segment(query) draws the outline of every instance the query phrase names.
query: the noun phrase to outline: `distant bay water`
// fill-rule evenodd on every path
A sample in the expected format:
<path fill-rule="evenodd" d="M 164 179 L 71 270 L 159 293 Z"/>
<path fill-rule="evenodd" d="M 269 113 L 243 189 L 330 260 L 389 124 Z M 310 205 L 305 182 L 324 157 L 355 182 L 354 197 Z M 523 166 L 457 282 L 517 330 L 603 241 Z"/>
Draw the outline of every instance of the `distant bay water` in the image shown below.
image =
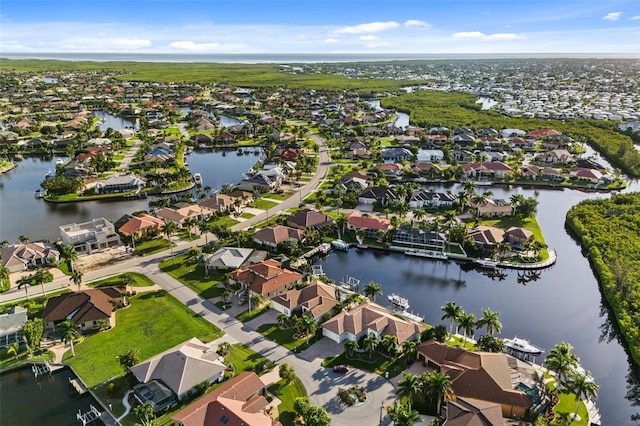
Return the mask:
<path fill-rule="evenodd" d="M 319 63 L 364 62 L 452 60 L 515 59 L 545 58 L 602 59 L 612 58 L 629 59 L 637 59 L 639 54 L 631 53 L 475 53 L 441 54 L 405 53 L 399 54 L 377 53 L 327 53 L 274 53 L 264 54 L 256 53 L 246 54 L 242 53 L 232 54 L 190 54 L 156 53 L 42 53 L 4 53 L 0 56 L 9 59 L 48 59 L 68 61 L 84 61 L 105 62 L 112 61 L 135 62 L 189 62 L 212 63 L 245 63 L 249 64 L 270 63 Z"/>

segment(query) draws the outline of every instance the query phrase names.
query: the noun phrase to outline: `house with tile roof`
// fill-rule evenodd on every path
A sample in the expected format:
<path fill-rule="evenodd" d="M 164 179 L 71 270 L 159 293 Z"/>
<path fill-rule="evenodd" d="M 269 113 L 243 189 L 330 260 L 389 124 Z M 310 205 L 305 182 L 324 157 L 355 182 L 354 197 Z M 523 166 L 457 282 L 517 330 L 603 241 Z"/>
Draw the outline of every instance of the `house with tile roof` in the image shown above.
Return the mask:
<path fill-rule="evenodd" d="M 304 230 L 308 228 L 314 228 L 319 229 L 334 223 L 334 218 L 317 211 L 309 209 L 302 209 L 288 216 L 286 222 L 289 227 Z"/>
<path fill-rule="evenodd" d="M 326 284 L 318 280 L 306 284 L 303 288 L 299 289 L 295 288 L 283 294 L 276 296 L 271 299 L 273 309 L 290 317 L 294 310 L 300 309 L 303 315 L 307 315 L 318 321 L 337 304 L 336 291 L 335 287 Z"/>
<path fill-rule="evenodd" d="M 194 337 L 186 342 L 180 344 L 130 368 L 131 372 L 142 385 L 153 380 L 160 381 L 165 385 L 179 398 L 183 397 L 186 393 L 194 389 L 197 384 L 206 381 L 213 383 L 222 381 L 224 374 L 227 368 L 214 349 Z"/>
<path fill-rule="evenodd" d="M 514 208 L 508 201 L 501 199 L 489 199 L 482 203 L 470 203 L 471 207 L 476 210 L 478 217 L 496 217 L 513 216 L 514 212 Z"/>
<path fill-rule="evenodd" d="M 204 265 L 206 269 L 236 269 L 248 266 L 251 264 L 259 262 L 265 259 L 267 255 L 267 251 L 255 250 L 251 248 L 222 247 L 212 254 L 202 254 L 204 257 Z"/>
<path fill-rule="evenodd" d="M 506 164 L 500 161 L 489 161 L 487 162 L 475 162 L 462 165 L 461 168 L 464 175 L 468 178 L 480 178 L 484 176 L 501 179 L 507 177 L 508 173 L 512 172 L 512 168 Z"/>
<path fill-rule="evenodd" d="M 381 231 L 385 232 L 389 230 L 390 226 L 390 221 L 376 216 L 363 216 L 360 212 L 354 211 L 347 215 L 347 221 L 346 225 L 347 229 L 356 231 L 361 230 L 365 231 L 365 236 L 370 237 L 374 237 L 377 232 Z"/>
<path fill-rule="evenodd" d="M 24 244 L 16 244 L 5 246 L 0 249 L 0 254 L 2 262 L 2 266 L 8 268 L 11 273 L 27 270 L 31 268 L 36 268 L 57 263 L 60 256 L 59 250 L 52 244 L 44 241 L 38 242 L 31 242 Z"/>
<path fill-rule="evenodd" d="M 491 250 L 495 245 L 500 243 L 504 241 L 504 237 L 505 233 L 503 229 L 498 228 L 484 225 L 479 225 L 469 231 L 468 235 L 474 242 L 476 246 L 486 249 Z"/>
<path fill-rule="evenodd" d="M 370 334 L 375 334 L 380 341 L 386 336 L 391 335 L 397 337 L 397 344 L 400 345 L 406 340 L 418 340 L 424 327 L 415 322 L 399 318 L 391 311 L 373 303 L 365 302 L 348 311 L 340 313 L 323 324 L 322 327 L 323 335 L 338 343 L 342 343 L 347 340 L 358 340 L 363 337 Z"/>
<path fill-rule="evenodd" d="M 302 282 L 303 275 L 297 272 L 282 267 L 281 263 L 274 259 L 269 259 L 251 265 L 246 268 L 234 271 L 231 276 L 231 280 L 239 283 L 244 290 L 248 289 L 253 293 L 258 294 L 269 299 L 286 292 Z"/>
<path fill-rule="evenodd" d="M 451 347 L 433 340 L 429 340 L 417 347 L 418 357 L 428 368 L 434 369 L 446 374 L 450 377 L 453 390 L 456 396 L 475 399 L 500 404 L 503 417 L 524 417 L 533 405 L 531 397 L 525 393 L 517 389 L 519 383 L 512 382 L 511 371 L 506 354 L 500 353 L 477 352 L 455 347 Z"/>
<path fill-rule="evenodd" d="M 160 230 L 164 228 L 165 221 L 146 214 L 142 214 L 139 216 L 134 216 L 118 228 L 118 232 L 125 235 L 132 235 L 136 237 L 141 237 L 151 230 Z"/>
<path fill-rule="evenodd" d="M 241 425 L 262 426 L 281 426 L 280 421 L 271 419 L 265 410 L 269 403 L 264 397 L 266 386 L 254 372 L 243 372 L 220 386 L 172 416 L 172 420 L 179 426 Z"/>
<path fill-rule="evenodd" d="M 255 232 L 252 239 L 255 243 L 275 248 L 280 244 L 288 241 L 297 243 L 301 240 L 304 233 L 301 229 L 298 229 L 287 226 L 279 225 L 271 225 Z"/>
<path fill-rule="evenodd" d="M 102 320 L 106 320 L 111 328 L 115 325 L 114 309 L 128 303 L 125 286 L 113 286 L 67 293 L 49 298 L 43 310 L 43 320 L 45 329 L 55 330 L 57 324 L 66 320 L 78 325 L 81 331 L 89 330 L 100 326 Z"/>

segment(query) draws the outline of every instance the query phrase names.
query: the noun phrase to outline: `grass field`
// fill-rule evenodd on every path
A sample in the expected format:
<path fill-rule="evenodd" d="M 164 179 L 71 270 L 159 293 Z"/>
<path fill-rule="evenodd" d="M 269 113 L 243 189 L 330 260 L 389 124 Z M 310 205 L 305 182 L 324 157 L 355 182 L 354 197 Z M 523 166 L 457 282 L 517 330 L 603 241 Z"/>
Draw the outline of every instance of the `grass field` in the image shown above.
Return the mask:
<path fill-rule="evenodd" d="M 91 282 L 86 284 L 92 287 L 102 287 L 106 286 L 119 285 L 123 284 L 122 276 L 129 274 L 133 279 L 132 287 L 142 287 L 153 286 L 155 283 L 151 279 L 146 276 L 139 273 L 132 272 L 128 272 L 128 273 L 122 274 Z"/>
<path fill-rule="evenodd" d="M 287 383 L 281 380 L 269 387 L 268 390 L 274 395 L 281 400 L 281 404 L 278 406 L 279 420 L 284 426 L 293 426 L 296 415 L 293 405 L 294 401 L 299 397 L 307 397 L 307 392 L 300 380 L 296 377 L 291 383 Z"/>
<path fill-rule="evenodd" d="M 136 252 L 143 254 L 152 254 L 167 250 L 170 248 L 168 239 L 160 238 L 137 243 L 136 244 Z M 174 247 L 176 245 L 172 243 Z"/>
<path fill-rule="evenodd" d="M 234 366 L 236 375 L 244 371 L 254 371 L 257 364 L 268 362 L 267 358 L 266 358 L 241 344 L 237 343 L 238 344 L 231 345 L 230 352 L 225 358 L 225 364 L 229 365 L 230 364 Z"/>
<path fill-rule="evenodd" d="M 258 199 L 251 202 L 248 206 L 251 207 L 263 210 L 267 210 L 274 207 L 278 205 L 279 204 L 275 202 L 262 199 Z"/>
<path fill-rule="evenodd" d="M 210 271 L 207 278 L 203 267 L 191 262 L 187 260 L 188 254 L 183 254 L 163 261 L 159 264 L 160 269 L 198 293 L 203 298 L 211 298 L 221 296 L 225 289 L 217 284 L 222 280 L 223 273 L 218 271 Z"/>
<path fill-rule="evenodd" d="M 140 350 L 140 360 L 144 360 L 191 338 L 196 337 L 205 342 L 213 340 L 223 335 L 221 330 L 200 317 L 164 291 L 146 293 L 133 297 L 129 307 L 116 312 L 116 326 L 110 330 L 96 333 L 75 346 L 76 356 L 72 357 L 68 350 L 63 359 L 72 366 L 90 388 L 112 377 L 122 374 L 123 370 L 115 357 L 132 348 Z"/>
<path fill-rule="evenodd" d="M 286 329 L 282 329 L 276 324 L 263 324 L 256 330 L 269 339 L 290 350 L 295 352 L 299 348 L 306 348 L 306 338 L 295 338 L 296 331 L 294 328 Z M 321 331 L 314 336 L 310 335 L 309 338 L 309 345 L 311 345 L 322 337 Z"/>

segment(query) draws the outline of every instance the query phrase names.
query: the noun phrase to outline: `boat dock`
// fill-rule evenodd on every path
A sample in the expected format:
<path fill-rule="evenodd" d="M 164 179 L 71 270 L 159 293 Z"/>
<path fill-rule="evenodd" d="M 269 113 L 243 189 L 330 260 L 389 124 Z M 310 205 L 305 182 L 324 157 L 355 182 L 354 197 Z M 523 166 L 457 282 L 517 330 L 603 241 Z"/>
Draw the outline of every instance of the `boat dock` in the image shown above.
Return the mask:
<path fill-rule="evenodd" d="M 82 413 L 79 409 L 77 415 L 76 413 L 76 418 L 81 422 L 83 426 L 85 426 L 90 423 L 101 418 L 101 413 L 91 403 L 90 410 L 84 413 Z"/>
<path fill-rule="evenodd" d="M 79 378 L 75 378 L 73 379 L 69 378 L 69 382 L 79 395 L 82 395 L 88 391 L 88 388 L 84 384 Z"/>
<path fill-rule="evenodd" d="M 51 374 L 52 370 L 51 365 L 47 362 L 45 362 L 41 364 L 39 363 L 34 363 L 32 366 L 32 371 L 34 374 L 35 379 L 39 376 L 46 374 Z"/>

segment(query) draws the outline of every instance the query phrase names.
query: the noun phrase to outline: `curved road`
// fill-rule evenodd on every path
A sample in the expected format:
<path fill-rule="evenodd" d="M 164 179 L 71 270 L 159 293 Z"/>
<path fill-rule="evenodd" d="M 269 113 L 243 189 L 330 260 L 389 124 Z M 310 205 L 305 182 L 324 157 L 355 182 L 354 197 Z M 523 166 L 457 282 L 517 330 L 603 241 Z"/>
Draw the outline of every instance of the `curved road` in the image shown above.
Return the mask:
<path fill-rule="evenodd" d="M 324 407 L 329 413 L 332 419 L 332 424 L 337 426 L 370 425 L 382 424 L 381 419 L 384 414 L 383 424 L 388 424 L 389 420 L 382 407 L 392 405 L 395 399 L 395 391 L 390 381 L 376 374 L 360 370 L 352 370 L 344 375 L 334 374 L 330 369 L 320 366 L 323 359 L 313 355 L 317 346 L 325 344 L 324 340 L 315 344 L 307 351 L 297 354 L 267 339 L 256 331 L 220 310 L 211 302 L 201 297 L 192 290 L 159 269 L 159 263 L 167 257 L 166 251 L 143 257 L 132 257 L 101 269 L 86 272 L 84 278 L 86 282 L 126 272 L 136 272 L 147 275 L 158 285 L 205 319 L 220 328 L 230 337 L 229 341 L 236 341 L 243 344 L 274 362 L 278 364 L 285 362 L 292 366 L 305 387 L 312 403 Z M 302 194 L 296 194 L 269 210 L 270 215 L 293 207 L 297 207 L 299 198 L 303 198 L 315 190 L 331 166 L 328 150 L 322 138 L 311 135 L 319 147 L 320 163 L 313 178 L 299 190 Z M 356 384 L 362 386 L 367 392 L 367 401 L 360 406 L 345 408 L 337 398 L 338 387 L 348 387 Z M 63 276 L 46 285 L 47 293 L 68 286 L 70 282 L 68 276 Z M 232 227 L 233 231 L 251 226 L 267 218 L 266 212 Z M 182 253 L 192 246 L 204 244 L 204 237 L 198 240 L 190 242 L 181 241 L 174 250 L 174 254 Z M 0 304 L 23 296 L 22 291 L 13 289 L 0 295 Z M 39 288 L 34 287 L 31 296 L 39 295 Z"/>

